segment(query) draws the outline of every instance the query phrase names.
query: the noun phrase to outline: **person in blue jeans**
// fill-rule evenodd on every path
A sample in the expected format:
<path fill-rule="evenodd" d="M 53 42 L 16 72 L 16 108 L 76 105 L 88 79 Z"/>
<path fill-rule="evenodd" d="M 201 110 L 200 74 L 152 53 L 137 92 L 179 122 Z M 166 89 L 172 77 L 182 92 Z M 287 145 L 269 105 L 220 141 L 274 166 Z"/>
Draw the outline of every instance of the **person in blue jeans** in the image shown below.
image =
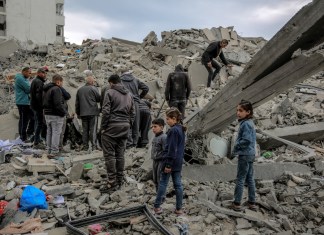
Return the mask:
<path fill-rule="evenodd" d="M 181 181 L 181 173 L 183 161 L 184 152 L 185 144 L 185 134 L 186 128 L 181 124 L 182 120 L 182 115 L 177 108 L 172 108 L 166 111 L 166 120 L 167 124 L 171 127 L 167 133 L 167 143 L 163 155 L 163 162 L 164 166 L 162 169 L 157 195 L 154 205 L 154 210 L 155 214 L 161 214 L 162 212 L 161 204 L 167 188 L 170 176 L 172 177 L 174 187 L 176 195 L 176 208 L 174 212 L 178 215 L 183 214 L 182 205 L 183 193 L 183 189 Z"/>
<path fill-rule="evenodd" d="M 248 187 L 248 205 L 249 209 L 256 210 L 255 199 L 255 186 L 253 164 L 255 157 L 255 152 L 256 134 L 254 124 L 252 120 L 253 116 L 253 108 L 250 102 L 245 100 L 241 100 L 237 107 L 237 117 L 240 124 L 236 141 L 234 147 L 233 156 L 238 156 L 237 174 L 236 185 L 234 193 L 234 201 L 231 207 L 235 210 L 241 210 L 241 206 L 240 206 L 243 194 L 244 184 L 247 183 Z"/>

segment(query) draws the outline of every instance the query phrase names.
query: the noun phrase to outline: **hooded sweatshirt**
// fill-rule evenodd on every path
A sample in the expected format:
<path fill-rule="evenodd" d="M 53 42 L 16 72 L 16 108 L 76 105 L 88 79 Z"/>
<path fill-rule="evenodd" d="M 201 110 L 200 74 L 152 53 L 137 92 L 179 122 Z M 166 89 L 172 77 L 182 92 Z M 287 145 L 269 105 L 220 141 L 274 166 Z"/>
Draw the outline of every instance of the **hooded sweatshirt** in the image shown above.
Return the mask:
<path fill-rule="evenodd" d="M 214 59 L 212 58 L 216 58 L 219 56 L 222 61 L 225 65 L 227 65 L 229 64 L 224 55 L 221 48 L 220 43 L 221 42 L 217 41 L 209 44 L 209 45 L 206 49 L 202 56 L 201 60 L 202 64 L 206 64 L 212 61 Z"/>
<path fill-rule="evenodd" d="M 179 101 L 188 100 L 191 92 L 191 83 L 188 76 L 184 71 L 182 65 L 177 65 L 175 68 L 175 72 L 169 74 L 166 85 L 165 92 L 165 97 L 166 101 Z"/>
<path fill-rule="evenodd" d="M 60 87 L 58 86 L 54 83 L 48 83 L 50 84 L 46 84 L 43 88 L 43 102 L 44 114 L 47 115 L 58 116 L 63 117 L 66 115 L 66 111 L 64 107 L 64 99 L 63 94 Z"/>
<path fill-rule="evenodd" d="M 142 82 L 138 79 L 134 77 L 131 73 L 123 73 L 125 74 L 121 75 L 121 80 L 123 85 L 131 94 L 132 95 L 135 102 L 139 103 L 141 98 L 145 98 L 143 97 L 148 93 L 149 89 L 149 88 L 146 84 Z M 139 90 L 143 91 L 139 94 Z"/>
<path fill-rule="evenodd" d="M 111 89 L 107 90 L 103 101 L 102 112 L 102 118 L 101 129 L 107 129 L 108 125 L 112 123 L 129 123 L 129 124 L 133 123 L 135 115 L 135 111 L 134 106 L 133 99 L 129 92 L 123 85 L 119 83 L 120 84 L 115 84 L 111 86 Z"/>
<path fill-rule="evenodd" d="M 43 88 L 45 81 L 45 79 L 41 77 L 37 76 L 32 82 L 31 84 L 30 91 L 30 99 L 31 97 L 30 104 L 32 109 L 39 112 L 43 110 L 42 100 L 43 92 Z"/>

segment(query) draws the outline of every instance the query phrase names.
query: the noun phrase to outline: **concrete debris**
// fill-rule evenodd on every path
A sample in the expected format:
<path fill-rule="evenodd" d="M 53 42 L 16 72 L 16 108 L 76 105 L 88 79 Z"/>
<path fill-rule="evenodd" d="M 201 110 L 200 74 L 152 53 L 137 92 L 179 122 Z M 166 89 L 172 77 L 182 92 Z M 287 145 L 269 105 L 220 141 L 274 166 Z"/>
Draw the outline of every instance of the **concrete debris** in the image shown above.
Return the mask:
<path fill-rule="evenodd" d="M 303 84 L 306 88 L 295 87 L 277 95 L 272 99 L 255 109 L 255 122 L 258 129 L 267 131 L 271 135 L 297 143 L 312 150 L 313 155 L 305 160 L 301 150 L 285 142 L 274 141 L 264 135 L 258 134 L 258 140 L 260 156 L 256 159 L 255 172 L 257 191 L 257 212 L 249 210 L 247 205 L 243 203 L 243 210 L 238 212 L 228 209 L 233 199 L 236 171 L 236 160 L 227 159 L 234 134 L 238 123 L 234 122 L 217 135 L 213 133 L 209 133 L 200 139 L 188 139 L 185 157 L 186 165 L 183 169 L 184 205 L 186 215 L 178 216 L 173 213 L 175 201 L 173 189 L 168 188 L 165 201 L 163 205 L 164 213 L 158 218 L 168 229 L 176 234 L 180 232 L 179 225 L 188 225 L 189 234 L 324 234 L 324 198 L 323 183 L 324 169 L 323 152 L 324 92 L 323 72 L 307 79 Z M 160 42 L 155 32 L 150 32 L 141 43 L 118 38 L 96 40 L 86 39 L 82 45 L 49 45 L 45 48 L 38 48 L 39 52 L 35 54 L 15 48 L 5 53 L 11 59 L 1 58 L 0 91 L 0 133 L 3 140 L 17 138 L 18 114 L 14 101 L 13 78 L 24 66 L 31 66 L 34 74 L 39 67 L 46 65 L 50 68 L 48 78 L 57 73 L 64 77 L 64 86 L 73 97 L 68 102 L 70 114 L 74 113 L 76 90 L 84 84 L 85 75 L 94 74 L 99 89 L 107 85 L 107 77 L 126 68 L 132 70 L 134 75 L 151 87 L 147 98 L 152 100 L 152 116 L 156 117 L 160 109 L 162 116 L 168 106 L 164 100 L 164 89 L 168 74 L 173 71 L 175 65 L 180 64 L 185 68 L 191 80 L 193 89 L 186 108 L 187 121 L 208 104 L 228 83 L 237 79 L 256 53 L 268 42 L 262 38 L 249 38 L 239 36 L 233 27 L 219 27 L 208 29 L 182 29 L 162 32 Z M 49 234 L 66 234 L 65 230 L 48 231 L 70 218 L 74 220 L 147 203 L 152 208 L 156 194 L 152 176 L 152 162 L 150 158 L 150 148 L 131 148 L 125 152 L 125 181 L 119 190 L 110 194 L 101 194 L 98 189 L 105 183 L 107 178 L 102 151 L 77 151 L 70 138 L 64 147 L 68 153 L 51 160 L 31 148 L 31 144 L 19 144 L 3 151 L 3 162 L 0 166 L 0 198 L 9 202 L 4 213 L 3 225 L 17 220 L 21 222 L 40 217 L 42 226 Z M 202 53 L 212 40 L 230 39 L 229 47 L 224 52 L 226 58 L 235 65 L 231 70 L 223 67 L 210 88 L 206 89 L 207 79 L 207 71 L 200 61 Z M 50 199 L 48 210 L 36 210 L 33 215 L 17 213 L 17 202 L 25 185 L 33 185 L 44 191 Z M 113 234 L 158 234 L 146 219 L 139 217 L 117 220 L 109 224 Z M 72 120 L 78 133 L 81 129 L 80 124 L 76 118 Z M 242 197 L 247 200 L 247 193 Z"/>

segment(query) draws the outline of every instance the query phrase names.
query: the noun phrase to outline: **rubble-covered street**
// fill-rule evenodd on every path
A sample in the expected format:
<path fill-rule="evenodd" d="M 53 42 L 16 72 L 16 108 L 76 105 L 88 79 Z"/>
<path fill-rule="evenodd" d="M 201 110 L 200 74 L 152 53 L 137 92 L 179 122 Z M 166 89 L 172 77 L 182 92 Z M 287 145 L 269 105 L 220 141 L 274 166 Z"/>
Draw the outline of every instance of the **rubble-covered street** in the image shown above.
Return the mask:
<path fill-rule="evenodd" d="M 110 194 L 100 193 L 99 188 L 107 176 L 102 151 L 98 150 L 87 152 L 71 148 L 71 140 L 67 140 L 64 150 L 68 152 L 55 159 L 48 159 L 45 151 L 33 149 L 31 144 L 24 144 L 15 139 L 17 131 L 18 111 L 15 105 L 13 82 L 14 76 L 25 66 L 32 66 L 34 72 L 42 66 L 49 66 L 48 80 L 56 73 L 64 77 L 64 87 L 72 96 L 68 103 L 70 114 L 74 113 L 76 90 L 84 84 L 85 73 L 93 72 L 99 88 L 107 85 L 107 78 L 125 67 L 131 69 L 134 75 L 149 86 L 150 90 L 146 98 L 152 101 L 151 113 L 154 118 L 162 107 L 161 115 L 168 106 L 164 101 L 164 89 L 167 76 L 179 63 L 185 68 L 191 80 L 193 89 L 186 108 L 187 118 L 207 105 L 210 100 L 231 81 L 237 79 L 250 60 L 267 42 L 264 38 L 240 37 L 233 27 L 207 29 L 182 29 L 162 32 L 160 41 L 155 32 L 151 32 L 139 43 L 117 38 L 84 41 L 82 45 L 50 45 L 46 48 L 37 48 L 30 52 L 12 45 L 14 50 L 1 60 L 0 87 L 0 200 L 8 203 L 3 211 L 0 206 L 1 219 L 0 234 L 9 234 L 18 226 L 6 227 L 11 223 L 30 222 L 22 227 L 20 233 L 39 232 L 43 234 L 67 234 L 64 222 L 145 205 L 152 211 L 156 193 L 151 173 L 150 147 L 127 149 L 125 156 L 125 181 L 120 190 Z M 171 234 L 239 235 L 272 234 L 284 235 L 295 234 L 324 234 L 324 70 L 273 98 L 255 109 L 254 119 L 257 129 L 258 154 L 255 165 L 255 175 L 257 191 L 257 211 L 249 210 L 244 203 L 241 213 L 228 208 L 232 202 L 235 184 L 237 159 L 229 161 L 228 157 L 239 122 L 234 121 L 220 133 L 209 133 L 198 138 L 188 135 L 182 181 L 184 189 L 184 215 L 178 216 L 174 213 L 175 197 L 171 186 L 169 186 L 162 214 L 154 216 Z M 225 56 L 234 66 L 231 70 L 223 66 L 211 89 L 206 89 L 207 71 L 200 61 L 202 53 L 212 40 L 230 39 L 229 45 L 224 51 Z M 128 216 L 112 218 L 103 223 L 109 234 L 161 234 L 145 214 L 134 213 Z M 29 212 L 19 210 L 17 206 L 26 185 L 32 185 L 46 193 L 48 209 L 34 209 Z M 243 201 L 247 200 L 247 190 L 244 190 Z M 86 235 L 89 227 L 83 226 L 82 230 Z M 76 128 L 80 127 L 75 119 L 74 124 Z M 323 54 L 323 46 L 317 50 Z"/>

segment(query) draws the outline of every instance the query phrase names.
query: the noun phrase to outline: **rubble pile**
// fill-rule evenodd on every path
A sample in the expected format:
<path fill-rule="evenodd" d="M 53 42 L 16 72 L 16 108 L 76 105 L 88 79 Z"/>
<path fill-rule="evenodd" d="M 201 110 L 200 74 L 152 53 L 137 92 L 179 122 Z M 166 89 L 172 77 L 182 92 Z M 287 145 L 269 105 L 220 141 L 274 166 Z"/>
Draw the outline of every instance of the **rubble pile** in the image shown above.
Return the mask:
<path fill-rule="evenodd" d="M 174 191 L 169 186 L 166 200 L 163 205 L 163 215 L 156 216 L 167 229 L 175 235 L 187 228 L 191 234 L 324 234 L 324 190 L 323 186 L 324 166 L 323 158 L 324 147 L 319 134 L 302 134 L 303 146 L 313 150 L 312 154 L 306 158 L 302 148 L 280 142 L 275 144 L 263 133 L 258 133 L 258 142 L 261 148 L 256 162 L 273 164 L 271 168 L 267 165 L 256 172 L 269 172 L 270 176 L 256 177 L 258 212 L 252 211 L 243 205 L 243 211 L 239 212 L 227 209 L 233 199 L 236 166 L 226 156 L 237 127 L 236 121 L 217 137 L 225 141 L 224 153 L 214 153 L 209 143 L 211 136 L 207 136 L 189 143 L 185 158 L 186 164 L 183 177 L 185 214 L 180 216 L 173 213 L 175 202 Z M 84 84 L 85 73 L 94 73 L 99 88 L 105 86 L 110 75 L 127 68 L 137 77 L 151 88 L 147 97 L 152 100 L 152 115 L 155 116 L 161 107 L 163 111 L 167 106 L 164 102 L 164 84 L 169 73 L 173 71 L 176 65 L 180 64 L 187 70 L 193 86 L 193 92 L 187 106 L 188 116 L 197 109 L 205 106 L 219 90 L 223 88 L 230 80 L 237 79 L 247 63 L 267 42 L 262 38 L 239 37 L 233 27 L 224 28 L 220 27 L 209 29 L 184 29 L 161 32 L 161 42 L 155 32 L 150 32 L 141 44 L 117 38 L 96 40 L 87 39 L 80 45 L 48 45 L 46 54 L 19 50 L 2 62 L 0 77 L 0 115 L 1 124 L 11 121 L 18 122 L 14 99 L 13 80 L 15 74 L 25 66 L 30 66 L 34 70 L 45 65 L 49 67 L 48 80 L 56 72 L 64 77 L 64 86 L 70 93 L 72 98 L 69 102 L 69 112 L 73 113 L 76 90 Z M 0 199 L 9 203 L 4 210 L 0 226 L 1 230 L 11 222 L 18 223 L 29 221 L 35 226 L 28 225 L 30 232 L 52 229 L 63 225 L 66 221 L 79 219 L 145 204 L 152 208 L 156 194 L 154 185 L 150 174 L 151 164 L 149 148 L 127 150 L 125 156 L 125 181 L 121 189 L 111 194 L 101 194 L 99 188 L 106 178 L 105 165 L 101 151 L 80 152 L 70 149 L 69 145 L 63 147 L 70 152 L 57 159 L 49 159 L 39 151 L 32 149 L 30 145 L 9 141 L 1 145 L 0 186 Z M 322 72 L 264 104 L 255 110 L 255 121 L 257 128 L 263 131 L 279 131 L 283 139 L 286 128 L 293 127 L 300 129 L 304 125 L 317 125 L 324 121 L 324 84 Z M 212 40 L 230 39 L 229 45 L 224 51 L 225 57 L 235 66 L 231 69 L 222 68 L 211 90 L 206 90 L 207 72 L 200 62 L 201 54 Z M 112 234 L 159 234 L 148 220 L 135 214 L 132 218 L 115 219 L 101 224 Z M 26 185 L 32 185 L 44 192 L 48 209 L 34 209 L 31 213 L 18 210 L 17 205 Z M 13 124 L 6 132 L 1 130 L 1 139 L 14 139 L 17 127 Z M 186 169 L 190 170 L 197 163 L 204 164 L 197 174 L 186 174 Z M 211 169 L 209 178 L 197 179 L 214 166 L 224 167 L 220 170 Z M 306 130 L 317 129 L 323 131 L 321 126 L 307 126 Z M 298 166 L 284 165 L 280 169 L 279 164 L 293 162 Z M 245 189 L 244 199 L 248 195 Z"/>

